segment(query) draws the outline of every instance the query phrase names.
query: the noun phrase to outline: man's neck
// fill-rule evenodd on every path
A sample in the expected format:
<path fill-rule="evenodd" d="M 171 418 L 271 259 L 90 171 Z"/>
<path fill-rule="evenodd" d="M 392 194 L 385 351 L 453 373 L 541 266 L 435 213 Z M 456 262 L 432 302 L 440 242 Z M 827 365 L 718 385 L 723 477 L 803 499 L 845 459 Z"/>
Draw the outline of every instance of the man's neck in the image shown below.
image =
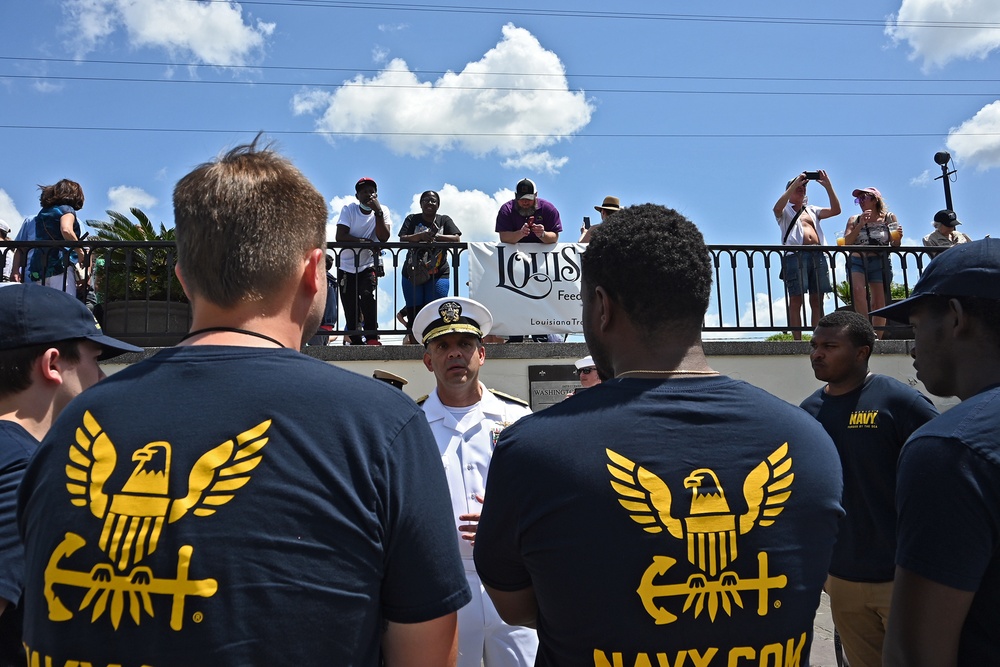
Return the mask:
<path fill-rule="evenodd" d="M 437 389 L 438 398 L 444 406 L 458 408 L 471 406 L 481 401 L 485 389 L 481 382 L 477 380 L 457 386 L 449 386 L 438 384 Z"/>
<path fill-rule="evenodd" d="M 12 422 L 18 424 L 37 440 L 41 441 L 47 433 L 55 418 L 51 397 L 46 401 L 44 397 L 38 396 L 30 396 L 24 391 L 12 397 L 16 400 L 8 400 L 0 402 L 0 420 Z"/>
<path fill-rule="evenodd" d="M 638 375 L 641 371 L 666 372 L 680 373 L 684 371 L 693 371 L 696 375 L 713 371 L 709 365 L 698 335 L 695 340 L 685 343 L 668 343 L 661 339 L 655 348 L 649 348 L 636 341 L 636 344 L 622 345 L 622 353 L 612 361 L 614 376 L 619 376 L 623 373 Z"/>
<path fill-rule="evenodd" d="M 246 347 L 275 347 L 277 343 L 289 349 L 298 350 L 302 344 L 302 327 L 292 320 L 287 312 L 272 313 L 264 311 L 259 307 L 252 309 L 245 308 L 225 309 L 206 301 L 200 301 L 194 305 L 194 315 L 190 331 L 194 333 L 201 331 L 205 331 L 185 341 L 180 345 L 224 345 Z"/>
<path fill-rule="evenodd" d="M 852 374 L 848 377 L 838 381 L 828 383 L 824 389 L 825 393 L 831 396 L 840 396 L 854 391 L 863 385 L 872 372 L 866 367 L 864 369 Z"/>

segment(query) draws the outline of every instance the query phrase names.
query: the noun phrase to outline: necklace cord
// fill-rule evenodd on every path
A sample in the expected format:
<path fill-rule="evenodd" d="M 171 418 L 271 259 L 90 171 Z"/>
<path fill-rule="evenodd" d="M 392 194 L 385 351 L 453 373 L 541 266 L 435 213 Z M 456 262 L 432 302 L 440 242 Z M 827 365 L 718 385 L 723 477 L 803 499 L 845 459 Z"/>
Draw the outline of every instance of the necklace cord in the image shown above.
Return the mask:
<path fill-rule="evenodd" d="M 617 374 L 614 378 L 619 378 L 640 373 L 658 375 L 701 375 L 708 376 L 721 374 L 717 371 L 711 370 L 707 371 L 703 370 L 644 370 L 636 369 L 638 370 L 627 371 Z"/>
<path fill-rule="evenodd" d="M 215 332 L 224 332 L 235 333 L 259 338 L 270 342 L 276 345 L 283 350 L 286 346 L 276 339 L 261 333 L 239 328 L 222 326 L 204 328 L 192 331 L 182 337 L 181 341 L 183 341 L 201 334 Z"/>

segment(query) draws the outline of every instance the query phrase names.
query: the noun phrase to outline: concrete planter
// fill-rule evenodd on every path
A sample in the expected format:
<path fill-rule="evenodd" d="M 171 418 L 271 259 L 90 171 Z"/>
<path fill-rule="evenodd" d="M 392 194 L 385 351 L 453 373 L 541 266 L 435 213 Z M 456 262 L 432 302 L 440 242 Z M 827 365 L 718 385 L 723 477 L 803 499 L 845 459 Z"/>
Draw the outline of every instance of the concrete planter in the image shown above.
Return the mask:
<path fill-rule="evenodd" d="M 145 347 L 165 347 L 174 345 L 189 331 L 191 323 L 191 310 L 189 304 L 176 302 L 131 300 L 111 302 L 104 305 L 103 327 L 106 334 L 132 344 Z"/>

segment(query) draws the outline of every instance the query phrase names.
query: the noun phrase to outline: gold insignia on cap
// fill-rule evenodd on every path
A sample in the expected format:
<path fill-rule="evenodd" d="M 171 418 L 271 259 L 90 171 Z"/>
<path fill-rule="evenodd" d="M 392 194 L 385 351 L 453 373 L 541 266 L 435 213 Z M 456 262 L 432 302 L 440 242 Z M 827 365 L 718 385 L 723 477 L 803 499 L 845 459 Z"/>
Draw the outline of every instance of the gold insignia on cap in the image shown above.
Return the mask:
<path fill-rule="evenodd" d="M 462 313 L 462 305 L 454 301 L 449 301 L 439 305 L 438 312 L 445 324 L 454 324 L 460 320 Z"/>

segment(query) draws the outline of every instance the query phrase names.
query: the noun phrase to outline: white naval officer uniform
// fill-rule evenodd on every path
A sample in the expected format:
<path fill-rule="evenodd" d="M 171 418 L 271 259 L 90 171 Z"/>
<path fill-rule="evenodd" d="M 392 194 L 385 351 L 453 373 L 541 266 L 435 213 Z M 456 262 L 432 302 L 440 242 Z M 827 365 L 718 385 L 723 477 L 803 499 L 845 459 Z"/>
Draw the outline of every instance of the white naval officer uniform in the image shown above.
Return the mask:
<path fill-rule="evenodd" d="M 449 486 L 456 526 L 456 535 L 473 598 L 458 614 L 459 667 L 529 667 L 534 664 L 537 647 L 537 635 L 533 629 L 506 625 L 498 615 L 475 570 L 472 545 L 460 538 L 458 515 L 480 513 L 482 505 L 474 496 L 484 496 L 488 469 L 497 437 L 503 428 L 532 411 L 521 403 L 496 395 L 480 383 L 483 397 L 478 404 L 465 408 L 448 408 L 442 404 L 435 389 L 427 398 L 422 406 L 440 451 Z"/>

